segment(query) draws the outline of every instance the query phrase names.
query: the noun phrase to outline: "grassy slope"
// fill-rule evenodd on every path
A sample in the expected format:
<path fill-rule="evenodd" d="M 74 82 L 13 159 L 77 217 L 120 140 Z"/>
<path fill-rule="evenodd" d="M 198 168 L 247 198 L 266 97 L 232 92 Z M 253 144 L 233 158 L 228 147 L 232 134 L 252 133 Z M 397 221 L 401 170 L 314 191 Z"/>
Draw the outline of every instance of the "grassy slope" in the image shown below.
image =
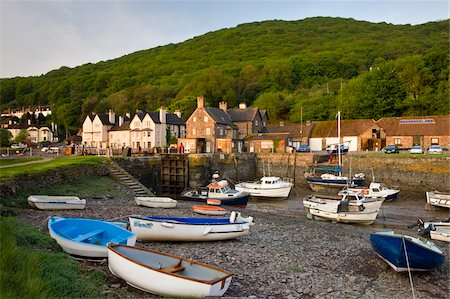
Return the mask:
<path fill-rule="evenodd" d="M 24 157 L 26 158 L 12 159 L 0 159 L 0 166 L 14 165 L 15 164 L 28 162 L 41 160 L 44 158 L 40 157 Z"/>

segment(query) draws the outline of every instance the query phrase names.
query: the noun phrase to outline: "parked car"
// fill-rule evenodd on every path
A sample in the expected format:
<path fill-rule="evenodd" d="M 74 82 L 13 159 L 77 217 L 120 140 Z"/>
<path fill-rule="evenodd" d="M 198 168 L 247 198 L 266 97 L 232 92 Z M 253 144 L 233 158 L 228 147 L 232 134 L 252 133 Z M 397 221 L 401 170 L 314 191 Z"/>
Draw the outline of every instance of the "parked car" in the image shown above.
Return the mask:
<path fill-rule="evenodd" d="M 42 147 L 41 150 L 43 152 L 47 152 L 49 148 L 47 147 Z"/>
<path fill-rule="evenodd" d="M 398 147 L 395 145 L 389 145 L 384 148 L 384 153 L 388 154 L 393 153 L 399 153 Z"/>
<path fill-rule="evenodd" d="M 409 151 L 410 154 L 423 154 L 424 152 L 422 146 L 413 146 Z"/>
<path fill-rule="evenodd" d="M 443 150 L 441 146 L 439 145 L 433 145 L 428 149 L 428 153 L 431 154 L 442 154 L 443 152 Z"/>
<path fill-rule="evenodd" d="M 59 152 L 59 148 L 57 147 L 50 147 L 47 151 L 47 153 L 57 153 Z"/>
<path fill-rule="evenodd" d="M 12 144 L 11 147 L 13 149 L 20 149 L 27 148 L 27 145 L 25 144 L 20 143 L 18 144 Z"/>
<path fill-rule="evenodd" d="M 300 152 L 310 152 L 310 147 L 306 144 L 302 144 L 298 147 L 297 151 Z"/>

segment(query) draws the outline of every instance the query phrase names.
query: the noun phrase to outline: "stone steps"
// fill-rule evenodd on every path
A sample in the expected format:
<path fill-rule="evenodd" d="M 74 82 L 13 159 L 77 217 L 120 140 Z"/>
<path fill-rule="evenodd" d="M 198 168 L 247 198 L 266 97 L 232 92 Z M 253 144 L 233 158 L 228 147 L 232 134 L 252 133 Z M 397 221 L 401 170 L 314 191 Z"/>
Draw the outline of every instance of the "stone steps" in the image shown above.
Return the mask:
<path fill-rule="evenodd" d="M 122 168 L 114 162 L 110 160 L 109 168 L 110 172 L 110 176 L 117 181 L 132 191 L 135 196 L 155 196 L 153 192 L 152 192 L 135 178 L 124 169 Z"/>

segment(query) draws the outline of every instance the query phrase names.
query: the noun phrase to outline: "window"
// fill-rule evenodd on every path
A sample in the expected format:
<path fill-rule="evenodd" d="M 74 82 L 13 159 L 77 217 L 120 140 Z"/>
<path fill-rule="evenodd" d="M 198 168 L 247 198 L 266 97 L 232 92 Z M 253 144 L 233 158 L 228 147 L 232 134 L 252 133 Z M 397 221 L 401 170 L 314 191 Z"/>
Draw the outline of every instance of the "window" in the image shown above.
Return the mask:
<path fill-rule="evenodd" d="M 192 131 L 192 135 L 194 135 L 195 137 L 196 133 L 196 128 L 193 128 Z"/>
<path fill-rule="evenodd" d="M 259 123 L 257 118 L 255 121 L 255 126 L 258 127 Z"/>
<path fill-rule="evenodd" d="M 195 116 L 193 119 L 193 122 L 196 122 L 197 118 Z"/>
<path fill-rule="evenodd" d="M 439 138 L 431 138 L 431 145 L 439 145 Z"/>
<path fill-rule="evenodd" d="M 208 117 L 206 115 L 204 118 L 204 122 L 207 123 L 208 121 Z"/>
<path fill-rule="evenodd" d="M 398 145 L 401 144 L 401 138 L 394 138 L 394 144 Z"/>
<path fill-rule="evenodd" d="M 209 135 L 207 136 L 211 135 L 211 132 L 210 128 L 206 128 L 206 135 Z"/>

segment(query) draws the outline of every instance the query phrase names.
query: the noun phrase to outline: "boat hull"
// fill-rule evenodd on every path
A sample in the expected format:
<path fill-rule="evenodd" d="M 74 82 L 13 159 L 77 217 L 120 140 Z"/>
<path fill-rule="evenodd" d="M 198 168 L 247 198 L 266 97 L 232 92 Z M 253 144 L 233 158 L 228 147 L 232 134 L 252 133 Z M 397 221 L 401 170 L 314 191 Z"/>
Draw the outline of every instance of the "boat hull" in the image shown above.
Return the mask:
<path fill-rule="evenodd" d="M 48 225 L 50 236 L 57 241 L 64 251 L 70 254 L 83 257 L 98 258 L 103 258 L 107 256 L 107 250 L 106 245 L 109 243 L 119 243 L 129 245 L 134 245 L 136 241 L 136 235 L 116 225 L 104 221 L 76 218 L 50 217 Z"/>
<path fill-rule="evenodd" d="M 245 208 L 247 206 L 249 198 L 249 194 L 247 193 L 248 194 L 243 194 L 240 196 L 236 197 L 218 198 L 213 198 L 221 201 L 221 205 L 225 205 L 237 207 L 241 208 Z M 189 196 L 183 195 L 180 197 L 184 200 L 186 200 L 198 202 L 207 202 L 208 198 L 207 196 Z"/>
<path fill-rule="evenodd" d="M 228 211 L 224 209 L 219 207 L 214 206 L 202 205 L 196 205 L 198 206 L 193 206 L 192 208 L 194 212 L 199 214 L 206 215 L 218 216 L 225 215 L 227 212 Z"/>
<path fill-rule="evenodd" d="M 42 210 L 62 210 L 81 209 L 85 209 L 86 204 L 86 200 L 75 196 L 58 196 L 36 195 L 32 195 L 28 197 L 28 202 L 31 207 Z"/>
<path fill-rule="evenodd" d="M 244 184 L 239 184 L 235 186 L 235 189 L 240 191 L 249 193 L 251 197 L 260 198 L 285 199 L 289 196 L 292 186 L 283 187 L 277 188 L 262 188 L 247 186 Z"/>
<path fill-rule="evenodd" d="M 229 219 L 221 218 L 176 218 L 154 217 L 136 217 L 129 217 L 131 231 L 136 234 L 138 240 L 147 241 L 153 240 L 158 241 L 212 241 L 233 239 L 244 236 L 249 234 L 250 224 L 246 222 L 240 222 L 232 223 Z"/>
<path fill-rule="evenodd" d="M 108 246 L 108 266 L 112 274 L 124 280 L 132 286 L 147 292 L 163 296 L 188 297 L 194 297 L 203 298 L 209 296 L 215 296 L 220 297 L 227 291 L 232 280 L 232 273 L 223 270 L 215 267 L 166 254 L 159 253 L 151 250 L 136 247 L 114 246 Z M 180 271 L 170 272 L 165 271 L 169 268 L 176 270 L 177 266 Z M 133 252 L 138 252 L 138 254 L 133 254 Z"/>
<path fill-rule="evenodd" d="M 411 271 L 427 271 L 432 270 L 440 266 L 444 262 L 445 258 L 444 252 L 430 242 L 426 243 L 416 238 L 399 234 L 395 234 L 394 232 L 378 232 L 370 235 L 370 240 L 372 247 L 378 255 L 390 265 L 395 271 L 400 272 Z"/>
<path fill-rule="evenodd" d="M 450 194 L 441 193 L 437 192 L 426 192 L 427 202 L 427 203 L 431 205 L 443 207 L 448 208 L 450 209 Z"/>
<path fill-rule="evenodd" d="M 177 205 L 177 201 L 173 199 L 166 197 L 135 197 L 135 200 L 138 205 L 140 205 L 152 208 L 175 208 Z"/>
<path fill-rule="evenodd" d="M 431 225 L 430 234 L 431 239 L 436 240 L 447 242 L 450 242 L 450 222 L 436 222 L 434 223 L 424 223 L 424 227 L 427 228 Z"/>

